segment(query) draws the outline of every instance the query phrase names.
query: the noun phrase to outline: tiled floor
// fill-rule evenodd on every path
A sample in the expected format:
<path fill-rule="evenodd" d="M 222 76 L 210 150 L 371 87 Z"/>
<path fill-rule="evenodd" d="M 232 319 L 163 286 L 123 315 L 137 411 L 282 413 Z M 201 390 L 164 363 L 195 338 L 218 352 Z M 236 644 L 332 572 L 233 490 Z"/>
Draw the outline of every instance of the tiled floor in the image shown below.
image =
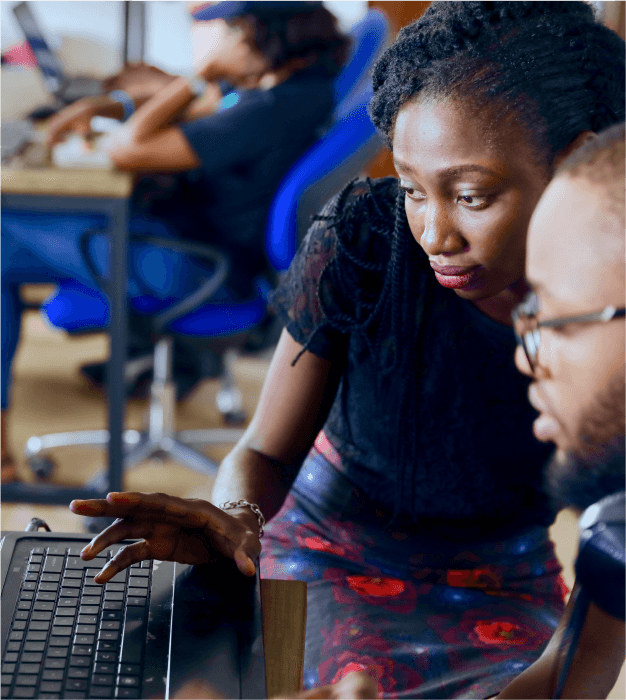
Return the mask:
<path fill-rule="evenodd" d="M 37 311 L 25 313 L 21 342 L 14 370 L 15 377 L 9 437 L 16 454 L 21 455 L 26 441 L 32 435 L 69 430 L 106 428 L 106 417 L 103 396 L 91 388 L 78 371 L 81 364 L 100 360 L 106 356 L 107 342 L 105 335 L 97 335 L 69 338 L 63 333 L 49 329 Z M 147 491 L 161 491 L 180 496 L 206 497 L 211 487 L 210 479 L 174 463 L 153 460 L 129 471 L 125 485 L 128 490 Z M 4 504 L 1 513 L 2 530 L 23 530 L 33 515 L 44 518 L 55 532 L 82 531 L 80 519 L 64 507 Z M 220 427 L 221 423 L 215 404 L 218 382 L 208 379 L 184 402 L 177 406 L 177 425 L 179 429 Z M 103 455 L 98 450 L 70 448 L 57 452 L 57 469 L 53 480 L 59 483 L 82 483 L 94 475 L 103 466 Z M 577 524 L 572 512 L 561 512 L 551 532 L 568 586 L 572 587 L 573 577 L 572 565 L 577 547 Z M 251 414 L 259 393 L 268 364 L 267 359 L 244 359 L 236 364 L 236 378 L 243 392 L 247 411 Z M 127 409 L 127 426 L 140 430 L 147 405 L 145 401 L 131 400 Z M 623 668 L 618 682 L 609 697 L 616 700 L 626 698 L 626 685 Z M 226 454 L 228 447 L 212 449 L 206 453 L 218 461 Z M 20 471 L 24 478 L 30 478 L 28 470 L 21 464 Z"/>

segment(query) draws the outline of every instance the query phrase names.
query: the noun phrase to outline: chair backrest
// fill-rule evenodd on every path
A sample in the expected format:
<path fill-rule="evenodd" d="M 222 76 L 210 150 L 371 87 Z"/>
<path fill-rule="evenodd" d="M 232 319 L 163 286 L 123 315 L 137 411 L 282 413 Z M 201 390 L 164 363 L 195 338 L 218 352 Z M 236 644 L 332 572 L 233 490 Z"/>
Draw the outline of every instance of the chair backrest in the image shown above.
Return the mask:
<path fill-rule="evenodd" d="M 340 73 L 335 80 L 335 104 L 338 105 L 360 87 L 362 82 L 369 80 L 369 74 L 374 62 L 378 57 L 389 40 L 389 23 L 384 13 L 376 9 L 372 9 L 358 22 L 354 25 L 349 33 L 352 43 L 351 51 L 348 60 Z"/>
<path fill-rule="evenodd" d="M 368 85 L 349 100 L 349 104 L 344 107 L 341 117 L 330 129 L 300 160 L 285 177 L 273 200 L 266 231 L 266 253 L 271 266 L 279 272 L 286 270 L 294 256 L 298 245 L 310 221 L 310 216 L 315 213 L 344 185 L 357 176 L 383 145 L 383 140 L 376 131 L 368 115 L 367 107 L 371 97 L 371 89 Z"/>

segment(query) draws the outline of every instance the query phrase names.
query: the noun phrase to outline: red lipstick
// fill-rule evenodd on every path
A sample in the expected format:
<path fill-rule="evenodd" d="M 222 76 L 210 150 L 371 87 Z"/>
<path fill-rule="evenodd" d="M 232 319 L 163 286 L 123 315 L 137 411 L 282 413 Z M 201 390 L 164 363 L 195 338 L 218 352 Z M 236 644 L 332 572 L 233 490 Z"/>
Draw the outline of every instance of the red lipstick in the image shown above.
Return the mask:
<path fill-rule="evenodd" d="M 479 265 L 467 267 L 451 266 L 442 266 L 430 261 L 430 264 L 434 271 L 437 281 L 444 287 L 454 289 L 458 289 L 466 287 L 478 279 L 483 268 Z"/>

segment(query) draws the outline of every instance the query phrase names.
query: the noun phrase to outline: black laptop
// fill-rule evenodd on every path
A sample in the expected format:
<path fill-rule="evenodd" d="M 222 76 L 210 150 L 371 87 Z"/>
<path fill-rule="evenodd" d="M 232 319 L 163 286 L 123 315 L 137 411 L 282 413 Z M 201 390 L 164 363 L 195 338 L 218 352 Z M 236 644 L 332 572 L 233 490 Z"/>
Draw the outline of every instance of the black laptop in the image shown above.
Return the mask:
<path fill-rule="evenodd" d="M 91 538 L 86 535 L 31 532 L 3 532 L 1 546 L 2 604 L 1 633 L 2 665 L 2 698 L 212 698 L 266 698 L 266 692 L 259 575 L 245 578 L 230 559 L 214 565 L 189 566 L 157 561 L 137 563 L 102 587 L 93 582 L 93 576 L 121 545 L 114 546 L 89 563 L 80 559 L 79 552 Z"/>
<path fill-rule="evenodd" d="M 81 98 L 101 94 L 102 90 L 102 81 L 91 77 L 71 77 L 67 76 L 60 61 L 50 48 L 27 2 L 19 2 L 12 9 L 16 19 L 20 26 L 27 42 L 35 55 L 42 75 L 44 84 L 49 93 L 62 105 L 69 104 Z"/>

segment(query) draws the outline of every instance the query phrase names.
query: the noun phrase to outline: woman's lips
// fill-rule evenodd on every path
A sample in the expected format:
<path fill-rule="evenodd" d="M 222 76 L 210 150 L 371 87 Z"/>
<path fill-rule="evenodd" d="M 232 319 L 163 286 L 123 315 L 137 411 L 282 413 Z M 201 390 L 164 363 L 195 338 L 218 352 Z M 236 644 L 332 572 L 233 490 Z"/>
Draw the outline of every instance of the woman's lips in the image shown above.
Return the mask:
<path fill-rule="evenodd" d="M 480 265 L 471 267 L 441 266 L 431 262 L 430 264 L 434 271 L 437 281 L 443 286 L 447 288 L 456 289 L 466 287 L 478 279 L 483 269 Z"/>

